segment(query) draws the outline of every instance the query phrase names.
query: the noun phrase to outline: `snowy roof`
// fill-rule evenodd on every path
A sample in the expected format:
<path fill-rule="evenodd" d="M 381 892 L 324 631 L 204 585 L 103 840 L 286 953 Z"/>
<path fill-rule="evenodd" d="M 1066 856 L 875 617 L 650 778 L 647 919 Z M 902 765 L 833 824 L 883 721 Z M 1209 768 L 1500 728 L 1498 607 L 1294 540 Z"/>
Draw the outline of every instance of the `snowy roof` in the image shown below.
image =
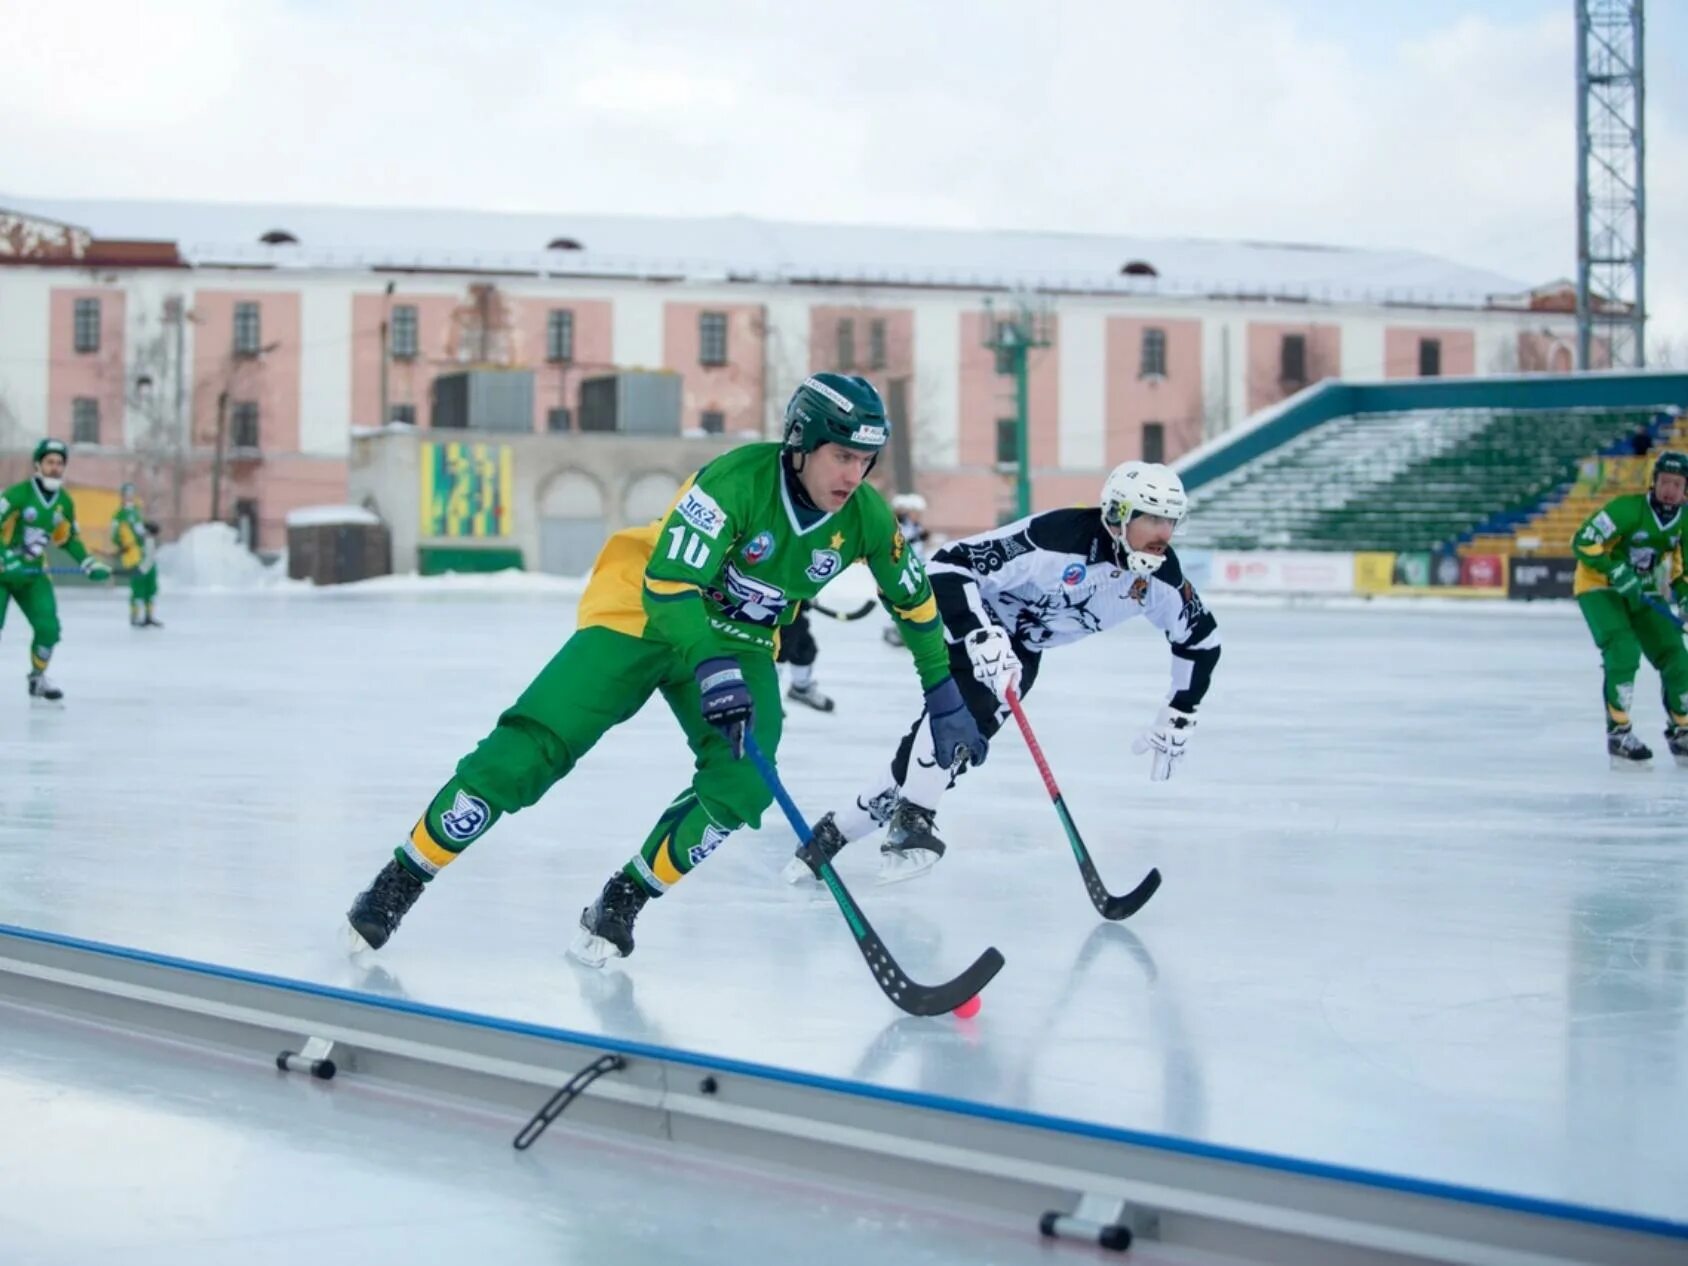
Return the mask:
<path fill-rule="evenodd" d="M 805 224 L 733 216 L 688 218 L 148 201 L 90 201 L 10 197 L 0 192 L 0 206 L 85 227 L 98 238 L 174 240 L 188 264 L 311 268 L 477 270 L 548 274 L 943 287 L 1295 298 L 1479 307 L 1529 290 L 1526 282 L 1418 252 L 1266 242 L 1020 231 Z M 297 242 L 268 246 L 259 239 L 281 230 Z M 1132 262 L 1148 264 L 1155 275 L 1121 275 Z M 547 249 L 560 240 L 579 244 L 579 249 Z"/>

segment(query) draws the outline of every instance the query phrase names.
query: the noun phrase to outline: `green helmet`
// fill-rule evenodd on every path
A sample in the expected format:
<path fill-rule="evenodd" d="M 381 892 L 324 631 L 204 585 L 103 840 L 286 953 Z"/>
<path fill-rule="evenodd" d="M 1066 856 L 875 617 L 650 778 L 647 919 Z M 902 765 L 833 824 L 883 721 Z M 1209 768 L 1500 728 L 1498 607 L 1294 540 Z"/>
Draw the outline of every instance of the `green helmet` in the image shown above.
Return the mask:
<path fill-rule="evenodd" d="M 858 450 L 878 453 L 888 441 L 891 426 L 879 393 L 866 378 L 821 371 L 806 378 L 790 399 L 785 414 L 784 446 L 789 449 L 808 454 L 828 442 Z"/>
<path fill-rule="evenodd" d="M 40 441 L 36 446 L 33 452 L 33 463 L 37 465 L 48 455 L 56 453 L 68 462 L 69 450 L 64 441 L 54 438 L 48 438 Z"/>
<path fill-rule="evenodd" d="M 1667 451 L 1659 455 L 1654 465 L 1651 483 L 1656 484 L 1660 474 L 1677 474 L 1688 478 L 1688 455 L 1678 451 Z"/>

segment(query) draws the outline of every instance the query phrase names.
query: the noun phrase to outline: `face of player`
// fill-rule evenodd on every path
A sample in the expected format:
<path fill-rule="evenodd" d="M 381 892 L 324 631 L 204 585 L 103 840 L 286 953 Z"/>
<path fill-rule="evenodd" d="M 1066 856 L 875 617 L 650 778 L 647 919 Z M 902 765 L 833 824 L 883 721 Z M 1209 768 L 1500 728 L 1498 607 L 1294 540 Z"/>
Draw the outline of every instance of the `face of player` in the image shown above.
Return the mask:
<path fill-rule="evenodd" d="M 827 442 L 808 455 L 798 475 L 801 484 L 815 505 L 828 512 L 840 510 L 866 477 L 875 455 Z"/>
<path fill-rule="evenodd" d="M 1656 478 L 1653 492 L 1656 500 L 1662 505 L 1668 508 L 1681 507 L 1688 498 L 1688 479 L 1677 473 L 1662 473 Z"/>
<path fill-rule="evenodd" d="M 36 466 L 38 473 L 49 488 L 56 488 L 62 479 L 65 467 L 65 459 L 61 454 L 53 453 L 47 453 Z"/>
<path fill-rule="evenodd" d="M 1174 519 L 1145 514 L 1140 514 L 1129 520 L 1125 528 L 1125 543 L 1129 549 L 1146 554 L 1165 555 L 1178 522 Z"/>

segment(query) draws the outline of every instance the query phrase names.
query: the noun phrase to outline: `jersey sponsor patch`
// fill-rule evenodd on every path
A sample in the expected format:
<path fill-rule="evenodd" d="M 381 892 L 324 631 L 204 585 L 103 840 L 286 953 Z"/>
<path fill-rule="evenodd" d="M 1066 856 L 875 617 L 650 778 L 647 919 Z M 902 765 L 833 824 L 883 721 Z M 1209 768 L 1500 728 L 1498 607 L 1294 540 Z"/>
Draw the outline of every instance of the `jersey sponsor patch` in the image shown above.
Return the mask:
<path fill-rule="evenodd" d="M 676 508 L 679 516 L 704 535 L 712 539 L 718 538 L 726 523 L 726 514 L 712 496 L 694 485 Z"/>
<path fill-rule="evenodd" d="M 490 821 L 490 808 L 484 800 L 459 790 L 450 809 L 441 814 L 441 830 L 454 842 L 465 843 L 471 841 L 486 829 Z"/>
<path fill-rule="evenodd" d="M 810 564 L 805 571 L 805 575 L 813 582 L 822 583 L 837 575 L 843 568 L 842 557 L 836 549 L 813 549 Z"/>
<path fill-rule="evenodd" d="M 857 426 L 850 437 L 850 442 L 854 444 L 870 444 L 881 447 L 886 441 L 886 432 L 884 426 L 864 423 Z"/>
<path fill-rule="evenodd" d="M 1608 539 L 1616 533 L 1617 529 L 1614 522 L 1606 511 L 1602 510 L 1595 516 L 1590 525 L 1590 534 L 1596 539 L 1604 541 Z"/>
<path fill-rule="evenodd" d="M 1081 563 L 1071 563 L 1062 572 L 1062 583 L 1068 587 L 1076 586 L 1083 583 L 1087 575 L 1087 567 Z"/>
<path fill-rule="evenodd" d="M 781 589 L 744 575 L 734 564 L 728 564 L 723 573 L 726 584 L 724 589 L 707 588 L 704 595 L 720 609 L 720 614 L 728 619 L 766 627 L 776 626 L 789 604 L 789 599 Z"/>

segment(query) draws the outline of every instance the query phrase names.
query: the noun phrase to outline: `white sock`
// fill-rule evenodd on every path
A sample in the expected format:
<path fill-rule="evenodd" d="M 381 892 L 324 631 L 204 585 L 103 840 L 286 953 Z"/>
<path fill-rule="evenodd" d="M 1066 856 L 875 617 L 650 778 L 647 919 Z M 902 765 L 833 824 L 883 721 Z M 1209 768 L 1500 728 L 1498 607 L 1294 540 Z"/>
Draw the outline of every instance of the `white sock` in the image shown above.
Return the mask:
<path fill-rule="evenodd" d="M 888 768 L 880 779 L 866 787 L 844 807 L 834 811 L 834 821 L 846 841 L 853 841 L 872 834 L 883 828 L 883 823 L 875 821 L 869 808 L 877 798 L 895 793 L 897 789 L 892 772 Z"/>
<path fill-rule="evenodd" d="M 813 683 L 814 669 L 813 665 L 793 665 L 791 667 L 791 686 L 800 690 L 807 690 Z"/>

